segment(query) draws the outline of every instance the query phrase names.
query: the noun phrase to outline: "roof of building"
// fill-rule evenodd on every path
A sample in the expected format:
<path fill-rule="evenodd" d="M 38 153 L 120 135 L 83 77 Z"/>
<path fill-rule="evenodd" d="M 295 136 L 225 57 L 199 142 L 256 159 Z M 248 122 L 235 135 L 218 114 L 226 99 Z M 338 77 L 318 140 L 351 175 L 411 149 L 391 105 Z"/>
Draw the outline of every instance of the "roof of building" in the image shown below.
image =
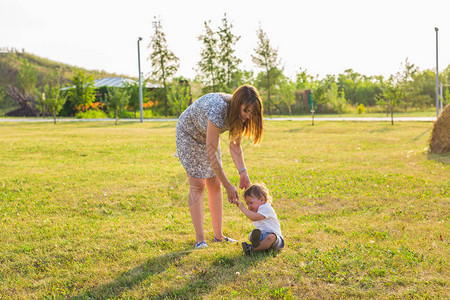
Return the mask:
<path fill-rule="evenodd" d="M 111 87 L 125 87 L 125 83 L 133 84 L 137 82 L 137 81 L 132 79 L 121 77 L 108 77 L 96 80 L 95 79 L 94 86 L 96 88 L 98 88 L 106 86 Z M 162 88 L 162 86 L 158 84 L 147 82 L 144 87 L 153 89 L 154 88 Z M 64 87 L 66 88 L 62 88 L 62 90 L 67 90 L 72 88 L 74 87 Z"/>
<path fill-rule="evenodd" d="M 119 87 L 124 87 L 126 83 L 133 84 L 137 82 L 137 81 L 132 79 L 120 77 L 106 77 L 108 78 L 104 78 L 96 80 L 94 84 L 95 88 L 104 87 L 102 86 Z M 150 88 L 161 88 L 162 86 L 158 84 L 146 82 L 145 87 Z"/>

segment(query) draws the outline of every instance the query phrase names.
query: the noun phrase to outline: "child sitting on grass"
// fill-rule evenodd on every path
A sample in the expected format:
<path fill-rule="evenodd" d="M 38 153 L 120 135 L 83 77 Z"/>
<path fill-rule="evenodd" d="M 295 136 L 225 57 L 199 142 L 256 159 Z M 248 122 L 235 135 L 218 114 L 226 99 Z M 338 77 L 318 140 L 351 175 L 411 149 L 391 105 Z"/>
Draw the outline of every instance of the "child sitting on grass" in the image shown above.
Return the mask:
<path fill-rule="evenodd" d="M 245 255 L 251 255 L 254 251 L 271 250 L 281 250 L 284 246 L 284 242 L 280 227 L 280 223 L 274 210 L 271 206 L 271 197 L 267 188 L 262 184 L 253 184 L 244 192 L 244 196 L 248 209 L 244 205 L 241 201 L 237 201 L 236 205 L 249 219 L 253 221 L 256 228 L 249 235 L 250 244 L 243 242 L 242 245 Z"/>

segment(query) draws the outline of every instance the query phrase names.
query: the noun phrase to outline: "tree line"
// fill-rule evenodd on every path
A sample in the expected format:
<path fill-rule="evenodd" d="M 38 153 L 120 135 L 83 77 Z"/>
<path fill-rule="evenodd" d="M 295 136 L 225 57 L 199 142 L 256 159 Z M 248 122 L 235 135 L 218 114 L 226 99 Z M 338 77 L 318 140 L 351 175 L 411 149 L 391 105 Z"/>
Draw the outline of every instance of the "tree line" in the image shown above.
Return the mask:
<path fill-rule="evenodd" d="M 197 76 L 192 80 L 175 76 L 180 66 L 179 59 L 174 52 L 169 49 L 161 19 L 155 17 L 152 23 L 154 32 L 148 46 L 152 50 L 148 59 L 151 63 L 152 71 L 146 80 L 152 80 L 161 84 L 162 88 L 152 91 L 144 90 L 144 104 L 153 116 L 178 116 L 197 97 L 206 92 L 220 92 L 231 93 L 239 86 L 247 83 L 256 86 L 261 92 L 267 114 L 304 114 L 314 110 L 319 113 L 335 113 L 339 114 L 356 111 L 363 114 L 365 111 L 393 113 L 394 111 L 421 110 L 435 106 L 435 70 L 421 70 L 407 59 L 401 64 L 398 72 L 386 78 L 382 76 L 367 76 L 348 69 L 337 75 L 328 75 L 323 78 L 309 74 L 307 70 L 300 68 L 293 79 L 286 76 L 278 54 L 278 49 L 272 45 L 267 34 L 261 27 L 256 31 L 257 41 L 251 58 L 259 72 L 241 69 L 242 60 L 236 56 L 236 46 L 241 37 L 233 34 L 233 25 L 225 14 L 218 29 L 212 28 L 210 20 L 204 22 L 203 32 L 197 36 L 201 45 L 200 60 L 197 64 Z M 63 90 L 58 75 L 58 70 L 51 71 L 46 83 L 37 89 L 33 68 L 24 61 L 18 75 L 18 87 L 6 89 L 7 94 L 22 103 L 29 103 L 31 99 L 35 99 L 34 109 L 39 111 L 44 117 L 46 111 L 56 119 L 57 114 L 70 115 L 81 113 L 85 110 L 94 109 L 107 111 L 117 119 L 128 110 L 135 114 L 139 109 L 138 84 L 129 84 L 119 91 L 114 88 L 103 90 L 99 98 L 93 86 L 93 79 L 79 70 L 74 70 L 72 81 L 72 88 Z M 444 83 L 442 99 L 447 103 L 449 98 L 450 65 L 440 73 L 440 81 Z M 310 94 L 311 102 L 305 101 L 306 90 Z M 91 106 L 94 102 L 101 102 L 103 105 Z"/>
<path fill-rule="evenodd" d="M 220 25 L 216 30 L 212 28 L 210 20 L 204 22 L 204 31 L 197 37 L 202 46 L 195 80 L 203 85 L 202 92 L 231 92 L 241 84 L 248 83 L 256 86 L 263 95 L 266 112 L 270 114 L 296 114 L 307 113 L 312 109 L 324 113 L 336 113 L 340 114 L 354 110 L 362 114 L 367 109 L 389 113 L 401 110 L 425 109 L 435 106 L 435 70 L 421 70 L 407 59 L 400 65 L 399 71 L 387 78 L 380 76 L 366 76 L 349 69 L 338 75 L 329 75 L 321 79 L 308 73 L 308 71 L 300 68 L 294 79 L 284 75 L 284 71 L 277 49 L 273 47 L 267 34 L 261 27 L 257 31 L 257 44 L 251 57 L 259 71 L 256 75 L 253 71 L 243 70 L 240 66 L 242 60 L 235 55 L 235 47 L 241 37 L 232 33 L 233 26 L 225 14 Z M 149 46 L 153 51 L 151 55 L 151 63 L 154 70 L 152 78 L 164 84 L 167 93 L 167 84 L 179 66 L 179 58 L 168 47 L 160 19 L 156 19 L 153 23 L 155 32 Z M 439 74 L 441 82 L 450 84 L 450 65 Z M 170 96 L 166 93 L 162 94 L 165 116 L 170 110 Z M 303 99 L 305 90 L 312 92 L 312 108 Z M 450 95 L 449 86 L 445 85 L 441 97 L 447 103 Z M 179 114 L 181 110 L 175 109 L 171 113 Z M 178 79 L 170 84 L 177 85 Z M 178 106 L 185 107 L 187 103 Z M 170 69 L 170 72 L 162 72 Z"/>

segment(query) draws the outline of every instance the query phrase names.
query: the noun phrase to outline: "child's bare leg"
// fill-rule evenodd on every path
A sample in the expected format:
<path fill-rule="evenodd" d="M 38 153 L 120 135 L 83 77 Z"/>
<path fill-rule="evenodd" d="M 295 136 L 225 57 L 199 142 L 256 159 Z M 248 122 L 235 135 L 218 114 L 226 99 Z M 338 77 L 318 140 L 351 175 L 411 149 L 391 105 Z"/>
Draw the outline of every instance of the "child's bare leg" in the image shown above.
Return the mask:
<path fill-rule="evenodd" d="M 260 251 L 269 249 L 276 240 L 277 238 L 275 234 L 269 234 L 261 241 L 259 246 L 256 248 L 254 248 L 254 251 Z"/>

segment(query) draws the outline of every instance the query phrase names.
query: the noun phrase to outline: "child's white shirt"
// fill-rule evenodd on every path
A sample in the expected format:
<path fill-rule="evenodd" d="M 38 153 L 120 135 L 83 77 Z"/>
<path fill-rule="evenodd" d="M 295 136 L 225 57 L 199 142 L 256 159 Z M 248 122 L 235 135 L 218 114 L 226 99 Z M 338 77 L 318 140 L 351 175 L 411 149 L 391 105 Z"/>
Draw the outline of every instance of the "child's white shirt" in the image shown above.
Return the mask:
<path fill-rule="evenodd" d="M 270 203 L 266 203 L 261 205 L 260 205 L 257 212 L 265 217 L 265 219 L 257 221 L 253 221 L 254 224 L 256 228 L 260 229 L 262 231 L 266 231 L 275 233 L 281 237 L 282 237 L 280 225 L 280 223 L 275 212 Z"/>

